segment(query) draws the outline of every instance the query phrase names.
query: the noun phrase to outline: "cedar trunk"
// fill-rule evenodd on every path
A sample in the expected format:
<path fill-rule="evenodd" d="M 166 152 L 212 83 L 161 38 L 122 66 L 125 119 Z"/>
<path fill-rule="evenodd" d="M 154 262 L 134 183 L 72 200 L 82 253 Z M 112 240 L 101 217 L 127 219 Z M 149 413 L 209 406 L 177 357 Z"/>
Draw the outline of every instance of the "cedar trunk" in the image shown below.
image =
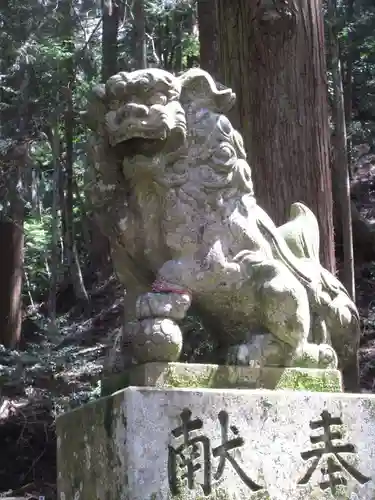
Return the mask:
<path fill-rule="evenodd" d="M 217 32 L 217 23 L 216 0 L 197 0 L 197 8 L 199 32 L 200 58 L 200 67 L 210 73 L 215 79 L 219 79 L 219 72 L 218 74 L 219 62 Z"/>
<path fill-rule="evenodd" d="M 342 244 L 343 252 L 343 264 L 342 268 L 339 272 L 339 276 L 342 282 L 348 291 L 354 302 L 355 300 L 355 286 L 354 263 L 353 240 L 351 206 L 350 181 L 348 163 L 347 140 L 345 114 L 344 95 L 342 77 L 339 40 L 336 31 L 335 25 L 337 13 L 335 5 L 333 1 L 329 0 L 328 5 L 328 9 L 330 16 L 328 33 L 330 62 L 332 74 L 333 90 L 332 121 L 333 120 L 335 133 L 332 142 L 332 180 L 335 188 L 333 192 L 334 207 L 338 218 L 334 223 L 336 230 L 341 225 Z"/>
<path fill-rule="evenodd" d="M 238 96 L 233 121 L 242 132 L 253 174 L 255 189 L 259 204 L 267 211 L 277 224 L 282 224 L 288 216 L 291 203 L 299 201 L 306 204 L 317 216 L 321 232 L 321 254 L 322 264 L 333 273 L 335 269 L 331 181 L 329 154 L 328 110 L 323 19 L 321 0 L 289 0 L 272 2 L 249 0 L 217 0 L 221 73 L 227 85 L 232 87 Z"/>
<path fill-rule="evenodd" d="M 133 41 L 134 47 L 134 51 L 135 69 L 142 69 L 147 68 L 146 36 L 146 23 L 144 7 L 144 0 L 135 0 L 133 3 L 134 25 Z"/>
<path fill-rule="evenodd" d="M 117 73 L 118 67 L 118 31 L 122 9 L 121 3 L 118 3 L 110 1 L 102 0 L 101 4 L 102 6 L 102 61 L 101 80 L 104 82 L 113 75 Z"/>
<path fill-rule="evenodd" d="M 24 236 L 22 228 L 14 222 L 6 221 L 0 221 L 0 243 L 1 265 L 0 296 L 0 343 L 9 348 L 15 348 L 20 340 L 22 319 L 22 294 L 23 260 Z"/>

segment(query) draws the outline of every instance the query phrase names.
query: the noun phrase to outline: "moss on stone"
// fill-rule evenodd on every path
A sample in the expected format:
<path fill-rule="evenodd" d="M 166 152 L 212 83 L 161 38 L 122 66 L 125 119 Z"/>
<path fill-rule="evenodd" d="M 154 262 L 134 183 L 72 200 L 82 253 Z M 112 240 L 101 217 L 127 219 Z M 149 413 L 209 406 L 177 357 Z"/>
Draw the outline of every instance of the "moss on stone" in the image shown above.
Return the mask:
<path fill-rule="evenodd" d="M 291 370 L 285 371 L 279 381 L 276 387 L 278 389 L 302 390 L 316 392 L 342 392 L 342 385 L 341 376 L 339 372 L 335 370 L 327 371 L 312 371 L 300 369 Z"/>
<path fill-rule="evenodd" d="M 108 377 L 102 382 L 102 395 L 106 396 L 118 390 L 131 386 L 148 386 L 162 388 L 200 388 L 223 389 L 277 389 L 304 390 L 318 392 L 342 392 L 341 373 L 336 370 L 327 370 L 296 368 L 252 368 L 245 366 L 178 363 L 147 363 L 149 364 L 135 366 L 125 372 Z"/>
<path fill-rule="evenodd" d="M 163 382 L 165 387 L 178 388 L 194 388 L 198 387 L 203 388 L 213 388 L 215 387 L 214 383 L 215 369 L 216 368 L 207 366 L 204 370 L 198 371 L 191 370 L 184 373 L 179 373 L 178 369 L 172 365 L 168 365 Z"/>
<path fill-rule="evenodd" d="M 375 397 L 371 398 L 361 400 L 361 404 L 363 408 L 368 414 L 371 419 L 375 421 Z"/>
<path fill-rule="evenodd" d="M 83 407 L 69 412 L 57 418 L 57 433 L 59 437 L 57 449 L 58 471 L 58 491 L 65 494 L 66 499 L 78 498 L 82 500 L 90 500 L 98 498 L 123 498 L 123 489 L 124 483 L 123 478 L 114 478 L 119 466 L 119 458 L 115 449 L 114 426 L 123 396 L 119 394 L 89 403 Z M 103 482 L 104 477 L 111 478 Z"/>

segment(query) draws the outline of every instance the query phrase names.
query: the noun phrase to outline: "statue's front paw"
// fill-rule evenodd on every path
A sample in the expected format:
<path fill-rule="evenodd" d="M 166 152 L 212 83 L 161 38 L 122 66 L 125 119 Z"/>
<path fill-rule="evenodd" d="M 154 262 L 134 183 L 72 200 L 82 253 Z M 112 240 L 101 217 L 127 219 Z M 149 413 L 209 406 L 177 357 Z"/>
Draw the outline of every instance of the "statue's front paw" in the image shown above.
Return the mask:
<path fill-rule="evenodd" d="M 227 357 L 227 363 L 233 365 L 243 365 L 252 367 L 275 366 L 283 366 L 285 355 L 283 352 L 282 345 L 270 334 L 266 333 L 262 334 L 253 335 L 251 341 L 232 346 L 229 349 Z"/>
<path fill-rule="evenodd" d="M 259 349 L 251 343 L 245 343 L 237 345 L 231 346 L 228 351 L 227 358 L 227 364 L 232 365 L 240 365 L 245 366 L 256 367 L 260 366 L 261 357 L 259 353 Z"/>

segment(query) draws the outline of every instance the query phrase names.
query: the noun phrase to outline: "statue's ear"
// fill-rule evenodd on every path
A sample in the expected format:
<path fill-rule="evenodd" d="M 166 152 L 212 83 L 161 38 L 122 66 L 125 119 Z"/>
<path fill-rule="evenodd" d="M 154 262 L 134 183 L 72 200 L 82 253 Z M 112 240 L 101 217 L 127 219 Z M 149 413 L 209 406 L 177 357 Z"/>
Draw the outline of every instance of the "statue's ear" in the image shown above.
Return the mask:
<path fill-rule="evenodd" d="M 105 84 L 106 95 L 110 99 L 112 98 L 117 99 L 123 97 L 130 78 L 128 72 L 123 71 L 116 74 L 110 77 Z"/>
<path fill-rule="evenodd" d="M 192 68 L 181 75 L 179 78 L 181 82 L 181 93 L 180 100 L 182 104 L 187 104 L 190 102 L 195 102 L 214 111 L 224 113 L 230 110 L 234 104 L 235 100 L 235 95 L 230 88 L 220 85 L 221 89 L 219 90 L 218 86 L 209 73 L 199 68 Z"/>

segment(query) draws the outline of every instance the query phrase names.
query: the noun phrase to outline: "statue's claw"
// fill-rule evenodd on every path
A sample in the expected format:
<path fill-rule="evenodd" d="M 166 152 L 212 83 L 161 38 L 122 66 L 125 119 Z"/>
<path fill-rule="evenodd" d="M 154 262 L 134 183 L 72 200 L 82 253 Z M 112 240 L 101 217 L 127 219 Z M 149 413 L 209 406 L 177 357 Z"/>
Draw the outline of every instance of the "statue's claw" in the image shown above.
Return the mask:
<path fill-rule="evenodd" d="M 257 334 L 253 335 L 251 341 L 231 346 L 228 352 L 227 361 L 228 365 L 243 365 L 252 367 L 275 366 L 282 366 L 285 362 L 285 354 L 283 351 L 283 346 L 277 341 L 273 335 L 267 333 L 265 334 Z"/>
<path fill-rule="evenodd" d="M 298 367 L 327 369 L 325 368 L 337 369 L 338 361 L 336 353 L 332 346 L 328 344 L 315 344 L 305 343 L 296 350 L 292 360 L 292 366 Z"/>

